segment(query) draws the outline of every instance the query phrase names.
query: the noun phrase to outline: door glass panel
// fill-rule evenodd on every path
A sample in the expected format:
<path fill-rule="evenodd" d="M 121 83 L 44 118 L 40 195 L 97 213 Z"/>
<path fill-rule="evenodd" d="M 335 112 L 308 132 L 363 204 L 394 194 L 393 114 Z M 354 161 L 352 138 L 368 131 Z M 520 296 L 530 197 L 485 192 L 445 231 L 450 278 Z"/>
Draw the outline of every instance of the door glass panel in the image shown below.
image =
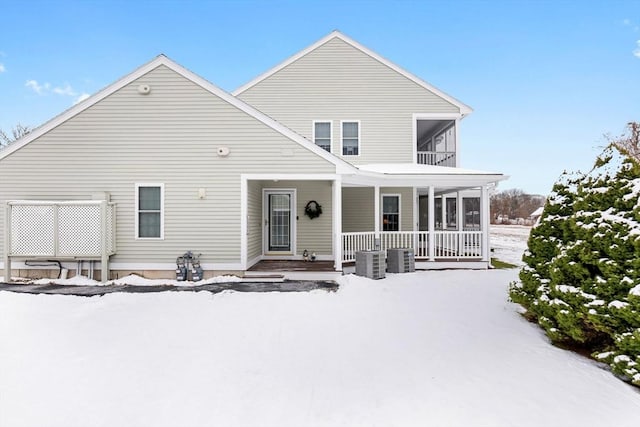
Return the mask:
<path fill-rule="evenodd" d="M 290 251 L 291 202 L 291 196 L 288 194 L 269 194 L 269 251 Z"/>

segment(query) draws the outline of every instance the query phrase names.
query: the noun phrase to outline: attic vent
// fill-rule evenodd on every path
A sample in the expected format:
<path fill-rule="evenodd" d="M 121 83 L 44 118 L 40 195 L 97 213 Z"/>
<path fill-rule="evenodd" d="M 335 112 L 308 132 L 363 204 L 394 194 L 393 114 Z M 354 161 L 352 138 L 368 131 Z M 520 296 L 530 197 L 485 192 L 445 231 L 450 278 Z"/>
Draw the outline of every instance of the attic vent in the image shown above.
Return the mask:
<path fill-rule="evenodd" d="M 140 84 L 137 89 L 139 94 L 146 95 L 150 93 L 151 89 L 151 88 L 149 85 L 145 84 Z"/>

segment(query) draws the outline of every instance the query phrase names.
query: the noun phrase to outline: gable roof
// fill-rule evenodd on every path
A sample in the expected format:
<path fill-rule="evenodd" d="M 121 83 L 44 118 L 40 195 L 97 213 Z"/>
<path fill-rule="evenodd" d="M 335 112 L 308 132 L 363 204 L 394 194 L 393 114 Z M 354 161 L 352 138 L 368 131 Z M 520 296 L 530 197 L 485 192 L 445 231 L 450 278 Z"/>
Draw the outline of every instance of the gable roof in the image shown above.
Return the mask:
<path fill-rule="evenodd" d="M 435 87 L 413 74 L 405 70 L 388 60 L 382 57 L 354 40 L 335 30 L 312 45 L 292 56 L 283 62 L 264 73 L 232 92 L 232 96 L 237 96 L 264 80 L 333 39 L 337 38 L 357 49 L 379 62 L 388 67 L 422 87 L 444 99 L 459 108 L 463 117 L 473 111 L 471 107 L 465 104 Z"/>
<path fill-rule="evenodd" d="M 319 147 L 300 135 L 244 102 L 161 54 L 151 61 L 145 64 L 83 101 L 75 105 L 37 128 L 22 138 L 9 145 L 0 151 L 0 160 L 6 157 L 60 125 L 122 88 L 160 66 L 165 66 L 256 119 L 293 141 L 331 163 L 342 171 L 357 171 L 356 167 Z"/>

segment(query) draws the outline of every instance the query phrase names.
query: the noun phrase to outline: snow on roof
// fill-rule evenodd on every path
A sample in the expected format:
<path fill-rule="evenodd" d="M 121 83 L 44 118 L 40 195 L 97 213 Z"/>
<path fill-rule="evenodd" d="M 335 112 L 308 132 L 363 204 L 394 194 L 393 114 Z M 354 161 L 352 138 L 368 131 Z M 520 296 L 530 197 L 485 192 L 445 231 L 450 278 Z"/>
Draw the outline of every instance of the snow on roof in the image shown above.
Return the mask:
<path fill-rule="evenodd" d="M 372 164 L 358 165 L 357 167 L 363 171 L 373 172 L 391 175 L 423 175 L 425 174 L 434 175 L 504 175 L 500 173 L 460 168 L 417 164 L 410 164 L 404 163 L 394 164 L 390 163 L 388 164 Z"/>
<path fill-rule="evenodd" d="M 540 206 L 542 207 L 538 207 L 535 211 L 530 214 L 531 217 L 540 216 L 542 215 L 544 207 Z"/>

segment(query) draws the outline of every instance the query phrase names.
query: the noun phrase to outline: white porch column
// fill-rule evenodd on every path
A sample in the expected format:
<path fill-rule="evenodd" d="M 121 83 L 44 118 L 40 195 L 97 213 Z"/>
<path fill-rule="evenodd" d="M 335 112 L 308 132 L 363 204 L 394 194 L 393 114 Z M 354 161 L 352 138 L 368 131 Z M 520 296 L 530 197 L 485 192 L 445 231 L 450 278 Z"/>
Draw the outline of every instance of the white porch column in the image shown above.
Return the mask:
<path fill-rule="evenodd" d="M 248 181 L 246 177 L 241 176 L 240 197 L 241 201 L 240 220 L 240 254 L 241 270 L 247 270 L 248 266 L 248 223 L 249 219 L 248 214 Z"/>
<path fill-rule="evenodd" d="M 488 262 L 490 261 L 489 234 L 490 232 L 490 223 L 489 219 L 490 215 L 490 208 L 489 210 L 490 202 L 489 197 L 488 186 L 484 185 L 481 190 L 480 207 L 480 215 L 482 235 L 482 260 Z"/>
<path fill-rule="evenodd" d="M 4 280 L 7 284 L 11 282 L 11 260 L 9 256 L 10 248 L 11 231 L 10 226 L 10 212 L 11 208 L 8 202 L 5 207 L 4 242 Z"/>
<path fill-rule="evenodd" d="M 441 207 L 442 229 L 446 231 L 448 224 L 447 225 L 446 207 L 447 196 L 444 194 L 442 195 L 441 196 Z"/>
<path fill-rule="evenodd" d="M 464 227 L 464 210 L 462 192 L 458 190 L 457 195 L 456 206 L 457 214 L 456 212 L 457 222 L 457 228 L 459 231 L 463 231 Z"/>
<path fill-rule="evenodd" d="M 342 190 L 342 176 L 336 176 L 332 183 L 333 204 L 332 202 L 333 210 L 333 244 L 334 264 L 334 268 L 337 272 L 342 270 Z"/>
<path fill-rule="evenodd" d="M 414 256 L 417 256 L 419 253 L 419 239 L 418 235 L 419 225 L 418 226 L 419 218 L 419 212 L 418 214 L 419 204 L 418 191 L 417 187 L 413 187 L 412 190 L 413 210 L 412 214 L 413 227 L 412 225 L 413 237 L 413 242 Z"/>
<path fill-rule="evenodd" d="M 374 185 L 374 216 L 375 214 L 374 223 L 374 227 L 375 239 L 379 239 L 380 237 L 380 189 L 379 185 Z"/>
<path fill-rule="evenodd" d="M 459 133 L 460 126 L 459 128 L 460 119 L 456 119 L 455 122 L 454 128 L 455 148 L 455 159 L 456 167 L 460 167 L 460 147 L 459 140 L 460 142 Z"/>
<path fill-rule="evenodd" d="M 101 213 L 101 282 L 106 283 L 109 279 L 109 257 L 107 249 L 107 234 L 109 231 L 107 225 L 107 201 L 103 200 L 100 205 Z"/>
<path fill-rule="evenodd" d="M 456 198 L 456 222 L 458 233 L 458 253 L 462 254 L 464 247 L 464 239 L 462 231 L 464 231 L 464 208 L 463 203 L 462 192 L 458 190 Z"/>
<path fill-rule="evenodd" d="M 435 190 L 433 186 L 428 187 L 428 255 L 429 261 L 435 261 Z"/>

